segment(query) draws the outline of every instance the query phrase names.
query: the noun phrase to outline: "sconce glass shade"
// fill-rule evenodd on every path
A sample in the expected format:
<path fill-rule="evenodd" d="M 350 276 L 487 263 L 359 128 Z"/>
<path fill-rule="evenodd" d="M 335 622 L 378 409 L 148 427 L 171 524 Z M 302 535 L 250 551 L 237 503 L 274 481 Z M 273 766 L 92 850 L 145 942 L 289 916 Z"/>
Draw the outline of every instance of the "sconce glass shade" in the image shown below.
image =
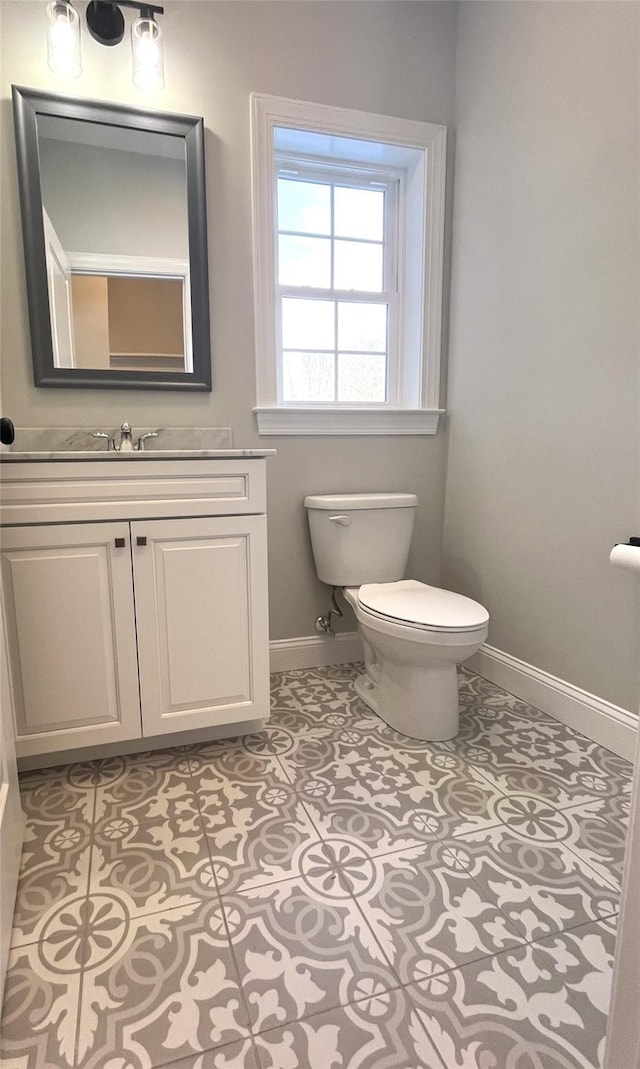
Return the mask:
<path fill-rule="evenodd" d="M 80 45 L 80 20 L 77 12 L 67 0 L 51 0 L 47 7 L 48 23 L 47 45 L 48 49 L 48 65 L 53 72 L 64 78 L 78 78 L 82 71 Z"/>
<path fill-rule="evenodd" d="M 141 17 L 134 21 L 131 32 L 132 38 L 132 47 L 133 81 L 137 88 L 144 90 L 160 89 L 164 88 L 164 60 L 162 36 L 162 30 L 152 17 Z"/>

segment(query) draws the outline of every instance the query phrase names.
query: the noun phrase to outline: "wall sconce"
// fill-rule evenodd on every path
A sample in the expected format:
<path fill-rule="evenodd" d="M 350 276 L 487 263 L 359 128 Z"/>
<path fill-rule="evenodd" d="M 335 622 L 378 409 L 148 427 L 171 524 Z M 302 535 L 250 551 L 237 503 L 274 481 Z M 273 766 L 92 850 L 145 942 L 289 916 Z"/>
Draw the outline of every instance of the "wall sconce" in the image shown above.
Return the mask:
<path fill-rule="evenodd" d="M 127 0 L 118 0 L 118 4 L 105 0 L 91 0 L 86 9 L 87 28 L 94 40 L 103 45 L 112 47 L 120 43 L 124 37 L 125 23 L 121 7 L 131 8 L 139 12 L 139 16 L 133 23 L 131 29 L 132 57 L 132 77 L 135 85 L 141 89 L 161 89 L 164 85 L 163 33 L 161 28 L 155 20 L 155 15 L 164 13 L 163 7 Z M 48 41 L 48 62 L 51 69 L 62 77 L 78 77 L 81 72 L 80 39 L 80 22 L 78 14 L 69 0 L 50 0 L 47 10 L 49 22 Z"/>
<path fill-rule="evenodd" d="M 160 89 L 164 87 L 164 56 L 162 40 L 162 29 L 155 20 L 148 8 L 142 8 L 140 17 L 133 22 L 131 30 L 132 56 L 132 76 L 134 84 L 141 90 Z"/>
<path fill-rule="evenodd" d="M 70 78 L 76 78 L 81 74 L 80 31 L 80 23 L 78 14 L 67 0 L 51 0 L 47 7 L 48 25 L 47 45 L 48 51 L 48 64 L 52 71 L 61 77 Z"/>

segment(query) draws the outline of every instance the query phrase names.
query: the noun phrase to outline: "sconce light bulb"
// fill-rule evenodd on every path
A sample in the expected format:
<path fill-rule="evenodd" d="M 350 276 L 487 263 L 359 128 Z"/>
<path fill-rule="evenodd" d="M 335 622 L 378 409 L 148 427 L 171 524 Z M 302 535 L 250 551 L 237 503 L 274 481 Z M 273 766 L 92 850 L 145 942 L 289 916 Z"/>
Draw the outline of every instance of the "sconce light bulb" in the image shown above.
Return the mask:
<path fill-rule="evenodd" d="M 142 38 L 139 43 L 138 48 L 138 59 L 141 65 L 147 66 L 157 66 L 158 58 L 159 51 L 157 46 L 153 40 L 146 38 Z"/>
<path fill-rule="evenodd" d="M 161 89 L 164 85 L 164 61 L 162 41 L 162 31 L 153 18 L 141 17 L 132 24 L 132 46 L 133 82 L 141 90 Z"/>
<path fill-rule="evenodd" d="M 80 23 L 78 14 L 67 0 L 51 0 L 47 8 L 49 24 L 47 40 L 48 56 L 48 65 L 53 72 L 64 78 L 77 78 L 82 72 L 80 48 Z"/>
<path fill-rule="evenodd" d="M 73 29 L 64 18 L 58 17 L 51 28 L 51 37 L 52 43 L 56 49 L 67 49 L 74 44 L 74 34 Z"/>

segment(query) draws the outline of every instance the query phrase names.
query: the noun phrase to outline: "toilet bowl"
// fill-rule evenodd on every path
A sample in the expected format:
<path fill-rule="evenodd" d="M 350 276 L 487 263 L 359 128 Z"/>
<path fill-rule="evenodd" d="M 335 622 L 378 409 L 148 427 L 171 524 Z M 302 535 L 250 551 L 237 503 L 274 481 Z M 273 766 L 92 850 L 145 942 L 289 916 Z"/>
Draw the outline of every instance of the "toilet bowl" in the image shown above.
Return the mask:
<path fill-rule="evenodd" d="M 457 665 L 472 655 L 487 638 L 489 614 L 482 605 L 460 594 L 402 578 L 407 562 L 417 498 L 411 494 L 312 495 L 306 498 L 313 553 L 319 579 L 341 589 L 355 613 L 364 648 L 365 672 L 354 683 L 358 695 L 388 724 L 404 734 L 426 741 L 443 741 L 456 736 L 458 729 Z"/>
<path fill-rule="evenodd" d="M 356 693 L 388 724 L 404 734 L 427 741 L 446 741 L 458 733 L 458 699 L 457 666 L 478 650 L 488 635 L 488 613 L 482 606 L 466 597 L 412 580 L 407 580 L 386 584 L 372 584 L 344 589 L 345 597 L 354 610 L 363 642 L 365 671 L 355 682 Z"/>

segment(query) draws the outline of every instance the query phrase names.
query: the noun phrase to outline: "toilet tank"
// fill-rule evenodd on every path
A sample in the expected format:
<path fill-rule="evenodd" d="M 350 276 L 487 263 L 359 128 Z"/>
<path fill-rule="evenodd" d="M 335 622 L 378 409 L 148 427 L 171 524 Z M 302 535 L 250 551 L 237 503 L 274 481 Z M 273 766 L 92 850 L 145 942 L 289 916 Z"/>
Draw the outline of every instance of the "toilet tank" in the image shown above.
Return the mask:
<path fill-rule="evenodd" d="M 373 493 L 345 495 L 312 495 L 305 498 L 317 575 L 321 581 L 333 586 L 359 586 L 366 583 L 391 582 L 402 579 L 405 575 L 417 503 L 417 495 L 406 493 Z"/>

